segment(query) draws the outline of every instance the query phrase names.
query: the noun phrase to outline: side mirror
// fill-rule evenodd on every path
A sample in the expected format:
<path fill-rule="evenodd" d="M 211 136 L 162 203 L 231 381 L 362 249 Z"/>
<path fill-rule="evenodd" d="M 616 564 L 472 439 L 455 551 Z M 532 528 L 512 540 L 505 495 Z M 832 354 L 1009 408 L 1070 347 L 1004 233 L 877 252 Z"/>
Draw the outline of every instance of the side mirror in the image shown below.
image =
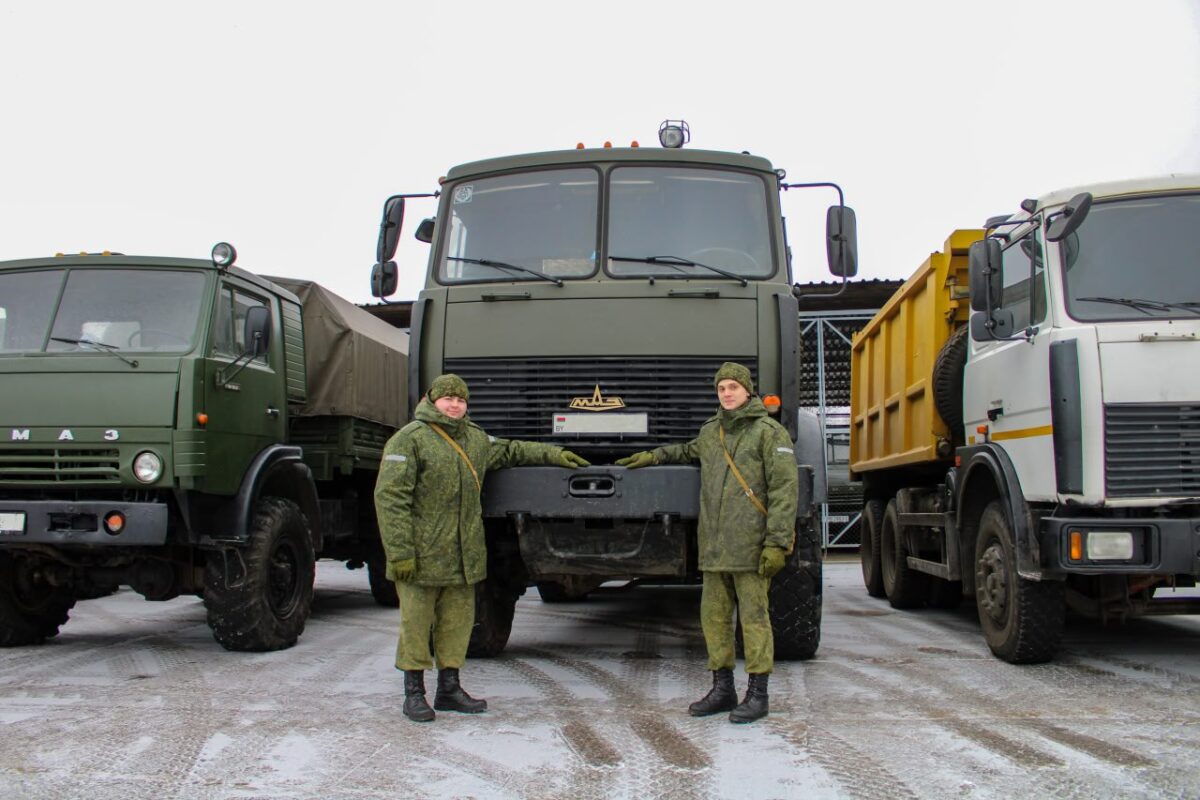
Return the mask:
<path fill-rule="evenodd" d="M 996 239 L 988 238 L 974 243 L 970 246 L 968 259 L 970 304 L 972 311 L 988 312 L 1001 301 L 1002 279 L 1001 265 L 1002 259 L 1000 244 Z"/>
<path fill-rule="evenodd" d="M 396 291 L 398 280 L 397 263 L 391 260 L 383 263 L 377 263 L 373 266 L 371 276 L 371 290 L 372 296 L 381 298 L 389 296 Z"/>
<path fill-rule="evenodd" d="M 854 277 L 857 272 L 857 254 L 856 215 L 852 208 L 842 205 L 828 207 L 826 229 L 827 260 L 830 272 L 834 275 L 844 278 Z"/>
<path fill-rule="evenodd" d="M 1063 210 L 1059 214 L 1055 215 L 1046 230 L 1045 236 L 1048 241 L 1057 242 L 1065 238 L 1075 231 L 1082 223 L 1088 214 L 1093 198 L 1091 194 L 1084 192 L 1076 195 L 1069 200 Z"/>
<path fill-rule="evenodd" d="M 435 220 L 432 218 L 425 218 L 419 225 L 414 235 L 417 240 L 426 243 L 430 243 L 433 241 Z"/>
<path fill-rule="evenodd" d="M 247 310 L 247 314 L 244 323 L 244 339 L 248 353 L 255 357 L 266 354 L 269 347 L 271 335 L 271 317 L 270 310 L 264 306 L 253 306 Z"/>
<path fill-rule="evenodd" d="M 377 248 L 377 263 L 383 263 L 389 261 L 393 258 L 398 242 L 404 215 L 405 199 L 400 196 L 392 196 L 386 200 L 383 212 Z"/>
<path fill-rule="evenodd" d="M 978 341 L 1000 340 L 1010 338 L 1013 334 L 1014 315 L 1010 309 L 995 309 L 989 317 L 986 311 L 977 311 L 970 316 L 970 335 L 973 340 Z"/>

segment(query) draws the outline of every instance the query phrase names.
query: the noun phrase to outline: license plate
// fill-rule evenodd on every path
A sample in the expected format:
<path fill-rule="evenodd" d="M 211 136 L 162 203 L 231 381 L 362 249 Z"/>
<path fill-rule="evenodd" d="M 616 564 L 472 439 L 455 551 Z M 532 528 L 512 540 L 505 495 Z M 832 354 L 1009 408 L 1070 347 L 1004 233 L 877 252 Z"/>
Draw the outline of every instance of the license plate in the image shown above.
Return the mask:
<path fill-rule="evenodd" d="M 632 413 L 588 412 L 555 414 L 552 418 L 552 432 L 556 434 L 645 434 L 648 430 L 648 413 Z"/>
<path fill-rule="evenodd" d="M 0 512 L 0 535 L 21 535 L 25 533 L 25 518 L 26 516 L 24 512 Z"/>

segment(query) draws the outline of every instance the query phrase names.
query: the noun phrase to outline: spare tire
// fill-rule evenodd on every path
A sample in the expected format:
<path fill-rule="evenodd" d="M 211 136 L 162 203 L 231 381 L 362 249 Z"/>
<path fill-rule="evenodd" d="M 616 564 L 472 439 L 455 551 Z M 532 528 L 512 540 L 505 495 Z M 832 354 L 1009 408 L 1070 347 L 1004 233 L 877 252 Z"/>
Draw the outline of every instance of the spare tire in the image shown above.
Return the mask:
<path fill-rule="evenodd" d="M 963 380 L 967 351 L 968 326 L 964 325 L 952 333 L 939 352 L 933 367 L 933 391 L 935 408 L 950 430 L 953 444 L 960 445 L 964 443 L 962 402 L 963 404 Z"/>

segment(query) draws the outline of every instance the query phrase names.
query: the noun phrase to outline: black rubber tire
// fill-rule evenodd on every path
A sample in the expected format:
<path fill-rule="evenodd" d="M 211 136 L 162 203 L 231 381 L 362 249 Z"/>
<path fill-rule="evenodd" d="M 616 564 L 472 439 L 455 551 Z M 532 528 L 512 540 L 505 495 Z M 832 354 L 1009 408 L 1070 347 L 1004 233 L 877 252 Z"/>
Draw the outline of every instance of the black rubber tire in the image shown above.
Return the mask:
<path fill-rule="evenodd" d="M 860 558 L 863 580 L 869 596 L 883 599 L 886 595 L 883 583 L 880 553 L 880 530 L 884 509 L 882 501 L 875 499 L 869 499 L 864 504 L 860 522 Z"/>
<path fill-rule="evenodd" d="M 886 504 L 880 531 L 881 576 L 886 595 L 892 607 L 899 609 L 919 608 L 925 604 L 928 591 L 928 575 L 911 569 L 907 564 L 908 548 L 899 528 L 897 504 L 894 498 Z"/>
<path fill-rule="evenodd" d="M 822 610 L 822 566 L 819 550 L 811 549 L 802 554 L 798 551 L 790 557 L 784 567 L 772 580 L 769 592 L 769 610 L 774 642 L 774 658 L 781 661 L 812 659 L 819 648 Z M 742 631 L 738 625 L 738 636 Z"/>
<path fill-rule="evenodd" d="M 953 444 L 960 447 L 964 442 L 962 406 L 963 392 L 963 380 L 968 344 L 967 336 L 969 328 L 964 325 L 951 334 L 937 355 L 933 368 L 933 393 L 935 408 L 950 430 Z"/>
<path fill-rule="evenodd" d="M 386 577 L 386 560 L 381 551 L 379 554 L 374 554 L 367 559 L 367 570 L 370 589 L 375 603 L 383 607 L 398 608 L 399 604 L 397 589 L 395 583 Z"/>
<path fill-rule="evenodd" d="M 497 656 L 505 649 L 510 635 L 518 595 L 501 582 L 490 577 L 476 586 L 476 610 L 475 619 L 468 647 L 468 658 L 489 658 Z"/>
<path fill-rule="evenodd" d="M 982 629 L 989 648 L 997 657 L 1014 664 L 1046 662 L 1053 658 L 1061 641 L 1066 615 L 1065 585 L 1058 581 L 1032 581 L 1020 577 L 1017 571 L 1015 540 L 1001 500 L 990 503 L 981 517 L 976 542 L 975 557 L 976 603 Z"/>
<path fill-rule="evenodd" d="M 947 610 L 957 609 L 961 605 L 963 597 L 961 581 L 951 581 L 929 575 L 928 582 L 928 605 L 932 608 Z"/>
<path fill-rule="evenodd" d="M 71 594 L 40 579 L 39 559 L 7 552 L 0 552 L 0 647 L 38 645 L 57 635 L 61 626 L 66 623 L 75 601 Z"/>
<path fill-rule="evenodd" d="M 273 651 L 292 647 L 303 631 L 311 610 L 315 572 L 315 554 L 307 521 L 297 505 L 290 500 L 274 497 L 263 497 L 256 504 L 247 544 L 239 550 L 210 551 L 206 566 L 204 596 L 208 622 L 214 637 L 222 646 L 231 651 Z"/>

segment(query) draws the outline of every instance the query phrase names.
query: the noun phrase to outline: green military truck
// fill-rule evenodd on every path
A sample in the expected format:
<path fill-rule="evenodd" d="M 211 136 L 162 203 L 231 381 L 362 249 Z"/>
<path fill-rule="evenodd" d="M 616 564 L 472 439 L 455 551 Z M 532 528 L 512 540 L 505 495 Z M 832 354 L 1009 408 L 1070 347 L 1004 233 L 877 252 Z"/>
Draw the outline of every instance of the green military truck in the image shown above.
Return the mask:
<path fill-rule="evenodd" d="M 275 650 L 294 645 L 310 613 L 316 557 L 370 565 L 377 600 L 394 602 L 394 589 L 383 577 L 382 556 L 371 497 L 380 455 L 387 438 L 406 420 L 407 336 L 316 284 L 254 275 L 233 265 L 234 249 L 221 243 L 211 261 L 99 254 L 0 262 L 0 646 L 35 644 L 57 634 L 76 601 L 127 585 L 150 600 L 167 600 L 183 594 L 202 594 L 215 639 L 230 650 Z"/>
<path fill-rule="evenodd" d="M 425 286 L 412 308 L 409 403 L 441 372 L 457 372 L 470 384 L 470 416 L 493 436 L 559 444 L 585 456 L 596 466 L 575 471 L 549 467 L 520 467 L 489 472 L 482 497 L 490 564 L 479 598 L 471 654 L 494 655 L 507 643 L 517 597 L 534 584 L 545 602 L 579 600 L 609 580 L 697 583 L 698 466 L 660 466 L 631 471 L 610 464 L 621 455 L 690 439 L 718 408 L 712 379 L 722 361 L 743 362 L 797 445 L 801 485 L 797 545 L 786 569 L 774 580 L 771 601 L 777 657 L 809 658 L 818 646 L 821 603 L 821 550 L 813 512 L 825 493 L 823 444 L 816 417 L 797 411 L 800 367 L 798 307 L 780 202 L 781 190 L 819 186 L 842 191 L 832 184 L 788 184 L 766 159 L 748 154 L 684 149 L 687 125 L 668 121 L 660 128 L 662 148 L 581 148 L 491 159 L 454 167 L 436 193 L 396 195 L 386 202 L 371 289 L 381 298 L 396 291 L 395 250 L 407 198 L 441 196 L 436 217 L 419 225 L 415 238 L 433 245 Z M 855 260 L 854 214 L 840 202 L 828 211 L 826 233 L 829 267 L 837 275 L 853 275 Z"/>

